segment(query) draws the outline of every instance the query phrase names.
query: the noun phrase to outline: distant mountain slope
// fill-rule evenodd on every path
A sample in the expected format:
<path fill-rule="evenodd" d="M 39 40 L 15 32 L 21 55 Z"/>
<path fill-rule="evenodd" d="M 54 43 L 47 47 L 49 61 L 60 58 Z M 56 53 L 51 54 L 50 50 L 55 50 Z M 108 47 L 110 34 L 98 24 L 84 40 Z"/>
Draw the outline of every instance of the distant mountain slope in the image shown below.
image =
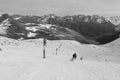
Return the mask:
<path fill-rule="evenodd" d="M 66 16 L 62 17 L 54 15 L 55 14 L 51 14 L 51 15 L 42 16 L 44 17 L 43 21 L 46 23 L 59 25 L 63 27 L 67 27 L 68 28 L 76 31 L 77 32 L 78 32 L 87 38 L 90 39 L 94 40 L 100 43 L 101 44 L 109 43 L 110 42 L 118 38 L 120 33 L 120 31 L 116 31 L 116 26 L 113 24 L 108 20 L 104 17 L 96 15 L 90 16 L 82 15 Z"/>
<path fill-rule="evenodd" d="M 80 34 L 81 33 L 75 32 L 75 31 L 68 28 L 64 28 L 60 26 L 53 25 L 47 24 L 39 24 L 39 26 L 35 26 L 29 27 L 26 28 L 31 31 L 29 32 L 34 34 L 35 32 L 36 34 L 36 35 L 32 37 L 33 39 L 33 37 L 36 38 L 41 38 L 39 37 L 43 38 L 44 37 L 50 40 L 75 40 L 82 43 L 93 44 L 98 44 L 96 41 L 88 39 Z"/>
<path fill-rule="evenodd" d="M 112 21 L 110 22 L 117 26 L 118 25 L 120 24 L 120 16 L 104 16 L 110 21 Z"/>
<path fill-rule="evenodd" d="M 5 36 L 8 36 L 6 37 L 17 39 L 22 38 L 26 39 L 41 38 L 46 38 L 52 40 L 74 40 L 78 41 L 82 43 L 93 44 L 99 44 L 96 41 L 88 39 L 83 36 L 77 32 L 74 31 L 70 29 L 59 26 L 48 24 L 37 24 L 37 23 L 33 25 L 32 23 L 26 24 L 25 24 L 17 20 L 20 19 L 20 15 L 18 19 L 17 17 L 12 17 L 7 14 L 3 14 L 0 19 L 1 19 L 1 27 L 5 27 L 3 25 L 7 26 L 6 27 L 6 30 L 3 32 L 6 32 Z"/>
<path fill-rule="evenodd" d="M 100 37 L 103 37 L 104 36 L 113 34 L 115 31 L 115 27 L 117 27 L 108 20 L 104 17 L 103 17 L 96 15 L 91 16 L 87 15 L 81 15 L 65 16 L 63 17 L 55 15 L 56 14 L 49 14 L 51 15 L 38 16 L 40 17 L 34 16 L 23 16 L 25 17 L 21 16 L 20 20 L 19 18 L 18 21 L 24 23 L 24 24 L 29 23 L 34 23 L 34 24 L 38 23 L 42 23 L 53 24 L 68 28 L 74 30 L 78 32 L 84 36 L 90 39 L 96 39 Z"/>
<path fill-rule="evenodd" d="M 13 31 L 9 30 L 11 29 L 11 26 L 7 30 L 9 34 L 8 35 L 9 37 L 13 37 L 14 39 L 14 36 L 9 33 L 14 33 L 15 36 L 15 31 L 17 32 L 16 36 L 19 36 L 15 38 L 18 38 L 23 37 L 27 39 L 30 38 L 35 38 L 44 37 L 42 36 L 47 35 L 47 38 L 50 39 L 63 39 L 78 40 L 79 42 L 79 37 L 81 37 L 81 36 L 89 40 L 92 40 L 94 42 L 99 42 L 100 44 L 104 44 L 112 41 L 118 38 L 120 32 L 116 32 L 116 26 L 110 22 L 110 21 L 103 17 L 96 15 L 91 16 L 87 15 L 81 15 L 65 16 L 63 17 L 52 14 L 48 15 L 40 16 L 32 16 L 14 15 L 10 16 L 10 20 L 12 24 L 15 24 L 12 26 L 13 30 L 12 28 Z M 51 27 L 53 24 L 54 28 L 55 28 L 54 30 L 49 28 L 41 28 L 41 26 L 46 26 L 46 24 L 51 24 Z M 38 28 L 36 32 L 29 30 L 25 29 L 27 28 L 25 27 Z M 14 26 L 18 25 L 17 26 L 17 27 Z M 54 26 L 59 26 L 57 27 Z M 61 31 L 63 30 L 64 32 Z"/>
<path fill-rule="evenodd" d="M 120 32 L 120 16 L 105 16 L 110 22 L 111 20 L 111 24 L 112 23 L 116 26 L 116 30 L 119 30 Z"/>
<path fill-rule="evenodd" d="M 17 39 L 23 36 L 25 36 L 26 30 L 25 31 L 25 26 L 21 23 L 20 23 L 12 18 L 12 17 L 7 14 L 3 14 L 0 18 L 0 20 L 1 24 L 0 22 L 1 28 L 5 28 L 5 30 L 3 30 L 7 33 L 6 36 L 8 37 Z"/>
<path fill-rule="evenodd" d="M 98 15 L 90 16 L 81 15 L 77 15 L 75 16 L 66 16 L 60 19 L 56 17 L 52 18 L 51 16 L 48 20 L 48 23 L 53 24 L 59 25 L 65 27 L 67 27 L 76 31 L 80 33 L 86 37 L 90 39 L 96 39 L 103 36 L 113 34 L 115 31 L 115 25 L 114 25 L 109 21 L 107 21 L 104 17 L 96 16 Z"/>

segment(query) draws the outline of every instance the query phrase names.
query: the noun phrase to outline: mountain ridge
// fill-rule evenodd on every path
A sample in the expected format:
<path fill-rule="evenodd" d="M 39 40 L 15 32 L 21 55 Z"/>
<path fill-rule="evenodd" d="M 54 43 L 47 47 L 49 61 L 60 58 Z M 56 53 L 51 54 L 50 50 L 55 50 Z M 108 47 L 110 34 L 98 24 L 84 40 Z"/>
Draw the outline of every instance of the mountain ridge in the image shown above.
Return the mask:
<path fill-rule="evenodd" d="M 82 41 L 86 43 L 91 43 L 95 44 L 97 43 L 104 44 L 109 42 L 114 40 L 119 37 L 119 32 L 116 32 L 115 28 L 117 27 L 104 17 L 96 15 L 91 16 L 89 15 L 82 15 L 64 16 L 58 16 L 54 14 L 52 14 L 41 16 L 33 16 L 13 15 L 3 14 L 1 18 L 0 17 L 0 22 L 4 21 L 4 18 L 9 18 L 11 25 L 7 25 L 9 26 L 7 29 L 7 35 L 8 37 L 17 39 L 21 38 L 21 37 L 25 39 L 34 38 L 42 38 L 46 36 L 46 38 L 51 39 L 65 39 L 76 40 L 81 42 Z M 110 37 L 111 38 L 110 41 L 107 40 L 106 37 Z M 44 28 L 46 27 L 52 27 L 50 28 Z M 29 28 L 29 30 L 27 29 L 25 28 Z M 35 30 L 37 31 L 34 31 Z M 83 39 L 80 39 L 81 38 Z"/>

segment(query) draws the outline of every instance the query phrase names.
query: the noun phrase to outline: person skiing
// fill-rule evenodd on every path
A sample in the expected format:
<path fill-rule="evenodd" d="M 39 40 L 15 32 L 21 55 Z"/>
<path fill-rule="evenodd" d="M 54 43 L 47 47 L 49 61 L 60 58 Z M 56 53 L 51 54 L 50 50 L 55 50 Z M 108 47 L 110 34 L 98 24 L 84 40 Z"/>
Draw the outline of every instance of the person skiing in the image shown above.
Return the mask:
<path fill-rule="evenodd" d="M 72 59 L 69 61 L 72 61 L 77 58 L 77 54 L 75 52 L 72 56 Z"/>
<path fill-rule="evenodd" d="M 73 55 L 73 59 L 76 59 L 77 58 L 77 54 L 75 52 Z"/>

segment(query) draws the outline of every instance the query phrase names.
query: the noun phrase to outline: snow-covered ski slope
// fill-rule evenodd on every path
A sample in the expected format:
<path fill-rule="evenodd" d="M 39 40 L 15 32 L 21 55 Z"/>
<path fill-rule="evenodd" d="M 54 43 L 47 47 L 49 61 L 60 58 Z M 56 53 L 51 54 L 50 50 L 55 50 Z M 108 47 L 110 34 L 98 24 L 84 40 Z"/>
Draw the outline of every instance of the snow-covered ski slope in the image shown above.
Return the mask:
<path fill-rule="evenodd" d="M 26 41 L 22 40 L 17 41 L 15 40 L 2 37 L 0 39 L 0 49 L 1 47 L 0 56 L 0 80 L 120 80 L 120 56 L 119 52 L 114 52 L 108 47 L 92 45 L 88 45 L 77 43 L 79 42 L 64 40 L 52 41 L 48 41 L 47 39 L 46 52 L 46 59 L 43 59 L 43 39 L 25 40 Z M 74 52 L 75 54 L 76 52 L 77 56 L 76 60 L 72 61 L 70 61 Z M 82 57 L 82 60 L 79 59 Z"/>

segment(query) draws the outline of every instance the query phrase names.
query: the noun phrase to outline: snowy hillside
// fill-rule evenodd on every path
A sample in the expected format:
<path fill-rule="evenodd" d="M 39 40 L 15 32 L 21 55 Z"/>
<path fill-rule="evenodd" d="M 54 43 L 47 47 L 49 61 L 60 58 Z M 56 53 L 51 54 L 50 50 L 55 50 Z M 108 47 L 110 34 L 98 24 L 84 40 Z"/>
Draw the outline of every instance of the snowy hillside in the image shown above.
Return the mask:
<path fill-rule="evenodd" d="M 120 38 L 119 38 L 114 41 L 104 45 L 101 45 L 109 48 L 114 52 L 116 51 L 119 52 L 120 52 Z"/>
<path fill-rule="evenodd" d="M 0 49 L 1 47 L 0 56 L 0 80 L 120 80 L 120 54 L 118 53 L 115 54 L 107 47 L 98 46 L 94 45 L 89 45 L 81 44 L 75 41 L 62 40 L 56 41 L 48 41 L 47 39 L 46 52 L 46 59 L 43 59 L 43 39 L 32 39 L 23 41 L 21 40 L 15 40 L 7 38 L 1 37 L 0 40 Z M 76 60 L 72 61 L 71 61 L 73 53 L 75 53 L 78 55 L 77 56 Z"/>

